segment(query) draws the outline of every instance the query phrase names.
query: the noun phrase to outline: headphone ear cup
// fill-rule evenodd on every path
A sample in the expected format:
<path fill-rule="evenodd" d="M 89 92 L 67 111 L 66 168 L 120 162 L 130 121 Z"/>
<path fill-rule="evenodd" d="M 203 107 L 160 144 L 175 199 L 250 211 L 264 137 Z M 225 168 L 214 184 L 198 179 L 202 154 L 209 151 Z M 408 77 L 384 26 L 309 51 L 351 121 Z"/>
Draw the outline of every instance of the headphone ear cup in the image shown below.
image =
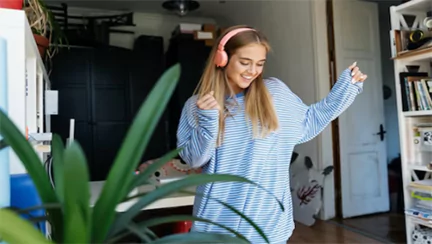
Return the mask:
<path fill-rule="evenodd" d="M 215 55 L 215 65 L 219 67 L 223 67 L 227 64 L 228 58 L 228 56 L 226 52 L 222 50 L 217 50 L 216 54 Z"/>

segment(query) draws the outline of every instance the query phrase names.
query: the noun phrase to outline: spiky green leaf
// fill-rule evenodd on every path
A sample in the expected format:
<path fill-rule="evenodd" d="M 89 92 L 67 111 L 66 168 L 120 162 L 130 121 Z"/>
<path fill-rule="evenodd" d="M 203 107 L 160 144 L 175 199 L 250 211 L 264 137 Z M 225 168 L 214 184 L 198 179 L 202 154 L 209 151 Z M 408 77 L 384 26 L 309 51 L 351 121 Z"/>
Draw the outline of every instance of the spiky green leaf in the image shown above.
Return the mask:
<path fill-rule="evenodd" d="M 161 77 L 152 90 L 139 110 L 135 119 L 129 130 L 123 143 L 116 157 L 100 196 L 95 205 L 93 213 L 93 223 L 92 227 L 93 241 L 97 243 L 103 242 L 114 220 L 116 207 L 132 190 L 132 182 L 134 169 L 139 162 L 143 153 L 164 110 L 177 84 L 180 74 L 180 65 L 178 64 L 168 69 Z"/>
<path fill-rule="evenodd" d="M 64 178 L 64 206 L 65 228 L 65 236 L 64 243 L 90 243 L 90 201 L 89 178 L 86 160 L 81 148 L 77 142 L 74 142 L 65 150 L 63 159 L 64 163 L 64 170 L 63 174 Z"/>
<path fill-rule="evenodd" d="M 12 211 L 8 209 L 0 209 L 0 241 L 4 241 L 8 244 L 20 244 L 24 243 L 39 244 L 54 244 L 46 239 L 41 232 L 40 232 L 32 225 L 27 221 L 23 219 L 18 215 Z"/>

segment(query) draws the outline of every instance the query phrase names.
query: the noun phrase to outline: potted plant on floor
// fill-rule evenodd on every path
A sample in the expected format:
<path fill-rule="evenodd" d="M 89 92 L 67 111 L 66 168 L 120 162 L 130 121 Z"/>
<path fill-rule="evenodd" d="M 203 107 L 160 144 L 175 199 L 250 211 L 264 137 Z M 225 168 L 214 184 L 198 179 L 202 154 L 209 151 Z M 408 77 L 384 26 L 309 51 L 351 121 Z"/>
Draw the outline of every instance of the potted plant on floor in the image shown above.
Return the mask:
<path fill-rule="evenodd" d="M 224 226 L 218 225 L 233 233 L 233 236 L 204 233 L 194 233 L 176 234 L 158 238 L 149 228 L 161 224 L 180 221 L 211 221 L 185 215 L 178 215 L 148 219 L 136 224 L 133 219 L 143 208 L 163 197 L 190 187 L 213 182 L 235 181 L 255 184 L 244 178 L 232 175 L 191 175 L 183 179 L 160 186 L 154 190 L 145 194 L 129 196 L 133 189 L 148 182 L 152 174 L 177 154 L 180 149 L 170 152 L 148 167 L 141 173 L 137 175 L 133 174 L 135 167 L 138 163 L 148 143 L 164 109 L 176 86 L 180 73 L 179 65 L 175 65 L 163 74 L 141 107 L 127 134 L 110 171 L 101 193 L 94 207 L 90 207 L 90 198 L 88 170 L 84 154 L 79 144 L 75 142 L 65 148 L 60 138 L 54 134 L 52 148 L 53 152 L 55 187 L 51 185 L 45 169 L 31 146 L 4 113 L 0 109 L 0 134 L 21 160 L 32 179 L 44 204 L 31 209 L 45 209 L 47 213 L 47 219 L 52 227 L 51 240 L 47 239 L 25 220 L 9 209 L 0 209 L 0 235 L 7 244 L 39 243 L 116 243 L 124 236 L 131 233 L 140 238 L 143 243 L 249 243 L 242 235 Z M 116 205 L 132 199 L 137 200 L 125 213 L 119 214 L 115 211 Z M 239 211 L 224 203 L 220 202 L 251 223 L 264 239 L 268 241 L 264 233 L 245 216 Z"/>
<path fill-rule="evenodd" d="M 55 19 L 54 15 L 47 7 L 43 0 L 27 0 L 24 8 L 26 15 L 34 36 L 40 54 L 43 59 L 46 57 L 49 61 L 51 59 L 58 49 L 58 45 L 67 42 L 63 32 Z"/>

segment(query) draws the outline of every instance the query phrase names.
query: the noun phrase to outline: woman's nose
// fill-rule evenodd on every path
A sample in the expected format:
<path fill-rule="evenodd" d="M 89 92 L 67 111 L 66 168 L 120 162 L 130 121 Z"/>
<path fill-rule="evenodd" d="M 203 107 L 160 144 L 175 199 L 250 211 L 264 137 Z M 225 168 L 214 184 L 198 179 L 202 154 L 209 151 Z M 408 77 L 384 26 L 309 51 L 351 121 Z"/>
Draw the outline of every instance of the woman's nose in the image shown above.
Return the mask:
<path fill-rule="evenodd" d="M 253 75 L 256 73 L 256 69 L 255 65 L 250 65 L 248 69 L 248 72 Z"/>

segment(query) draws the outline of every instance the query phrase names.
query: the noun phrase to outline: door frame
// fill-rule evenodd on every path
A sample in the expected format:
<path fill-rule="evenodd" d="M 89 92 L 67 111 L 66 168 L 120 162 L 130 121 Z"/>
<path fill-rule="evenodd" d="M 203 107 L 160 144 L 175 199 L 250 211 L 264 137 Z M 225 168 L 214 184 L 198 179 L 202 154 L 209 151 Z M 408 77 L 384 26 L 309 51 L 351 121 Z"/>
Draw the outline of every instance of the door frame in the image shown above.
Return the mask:
<path fill-rule="evenodd" d="M 317 1 L 311 1 L 312 33 L 314 48 L 314 65 L 316 100 L 318 101 L 327 96 L 337 78 L 336 67 L 335 53 L 333 44 L 334 40 L 333 31 L 333 0 L 321 0 Z M 334 166 L 333 177 L 326 177 L 323 186 L 323 201 L 320 213 L 319 218 L 325 220 L 331 219 L 342 215 L 340 161 L 339 138 L 338 119 L 336 119 L 316 139 L 318 151 L 318 166 L 321 170 L 328 166 Z"/>

